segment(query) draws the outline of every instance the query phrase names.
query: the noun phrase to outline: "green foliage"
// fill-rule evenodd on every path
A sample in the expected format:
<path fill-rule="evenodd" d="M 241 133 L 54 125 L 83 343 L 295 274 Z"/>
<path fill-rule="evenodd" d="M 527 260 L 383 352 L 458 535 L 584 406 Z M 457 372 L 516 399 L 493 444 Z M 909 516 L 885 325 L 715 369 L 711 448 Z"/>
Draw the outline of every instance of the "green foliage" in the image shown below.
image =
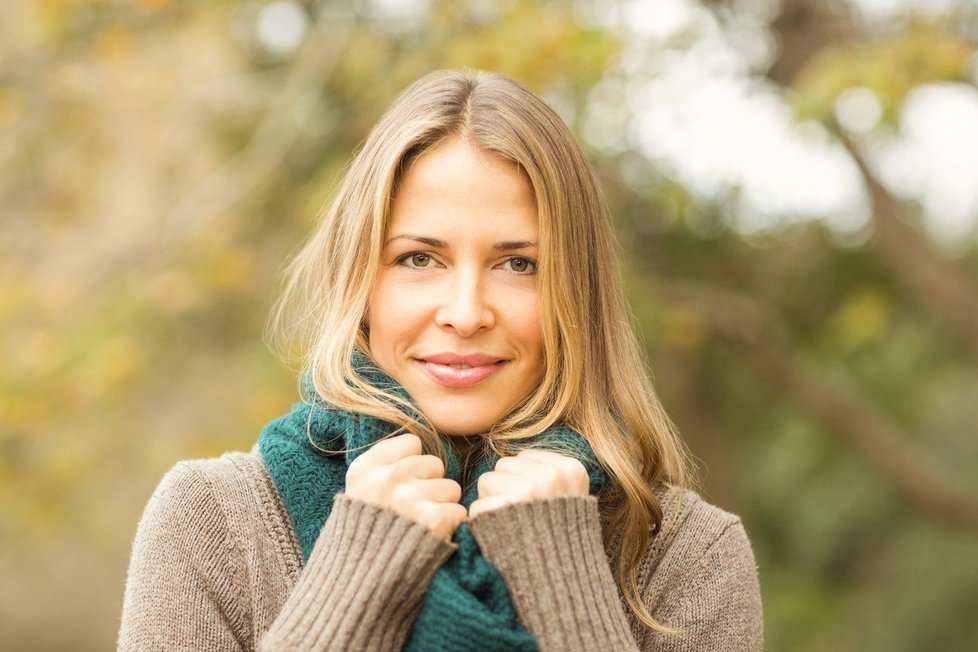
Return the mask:
<path fill-rule="evenodd" d="M 275 136 L 289 141 L 249 183 L 220 175 L 248 154 L 296 62 L 266 56 L 246 33 L 239 3 L 144 0 L 134 3 L 44 1 L 0 50 L 13 71 L 0 79 L 0 156 L 4 238 L 0 243 L 0 348 L 6 373 L 0 378 L 0 626 L 14 648 L 111 647 L 115 631 L 128 545 L 142 506 L 163 473 L 177 460 L 251 447 L 261 426 L 297 398 L 295 375 L 272 356 L 262 341 L 263 324 L 277 292 L 282 265 L 314 224 L 367 130 L 403 87 L 434 68 L 466 66 L 504 71 L 561 106 L 572 127 L 578 130 L 596 82 L 627 79 L 625 37 L 581 20 L 578 2 L 434 2 L 420 29 L 391 30 L 363 13 L 338 44 L 341 55 L 302 91 L 313 118 L 283 120 Z M 978 493 L 974 415 L 978 386 L 974 355 L 939 314 L 913 297 L 869 246 L 842 246 L 816 224 L 745 240 L 728 226 L 731 197 L 710 203 L 658 171 L 654 162 L 626 144 L 621 154 L 597 159 L 609 206 L 626 252 L 626 285 L 660 395 L 703 466 L 702 489 L 710 500 L 742 515 L 759 560 L 770 650 L 966 650 L 978 637 L 972 606 L 978 601 L 976 533 L 944 522 L 912 502 L 760 354 L 774 351 L 785 368 L 887 416 L 897 430 L 892 444 L 916 452 L 933 482 Z M 891 121 L 918 84 L 963 79 L 976 49 L 947 21 L 912 20 L 882 36 L 828 46 L 808 62 L 790 90 L 801 117 L 829 121 L 836 96 L 855 85 L 873 90 Z M 973 247 L 951 265 L 978 279 L 978 254 Z M 46 626 L 53 618 L 68 624 L 61 635 Z"/>
<path fill-rule="evenodd" d="M 917 86 L 927 83 L 966 80 L 974 51 L 974 44 L 960 35 L 952 21 L 914 19 L 904 28 L 872 42 L 839 45 L 825 48 L 806 65 L 793 85 L 795 106 L 800 119 L 830 120 L 835 99 L 845 90 L 856 87 L 867 88 L 875 94 L 882 106 L 884 122 L 893 123 L 906 96 Z"/>

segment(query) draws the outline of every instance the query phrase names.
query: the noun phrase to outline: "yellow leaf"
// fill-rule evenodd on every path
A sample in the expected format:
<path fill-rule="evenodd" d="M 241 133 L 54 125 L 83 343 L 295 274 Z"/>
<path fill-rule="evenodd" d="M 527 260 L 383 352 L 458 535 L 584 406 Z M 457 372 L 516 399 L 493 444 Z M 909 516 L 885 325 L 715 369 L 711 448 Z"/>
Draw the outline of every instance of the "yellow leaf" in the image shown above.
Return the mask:
<path fill-rule="evenodd" d="M 98 34 L 95 43 L 95 49 L 99 57 L 108 60 L 121 60 L 127 58 L 131 53 L 133 49 L 134 39 L 130 31 L 120 27 L 109 27 Z"/>
<path fill-rule="evenodd" d="M 864 289 L 849 297 L 837 310 L 830 320 L 830 327 L 833 337 L 841 348 L 847 352 L 852 352 L 868 346 L 881 340 L 887 332 L 890 320 L 890 310 L 887 301 L 878 291 L 871 289 Z"/>

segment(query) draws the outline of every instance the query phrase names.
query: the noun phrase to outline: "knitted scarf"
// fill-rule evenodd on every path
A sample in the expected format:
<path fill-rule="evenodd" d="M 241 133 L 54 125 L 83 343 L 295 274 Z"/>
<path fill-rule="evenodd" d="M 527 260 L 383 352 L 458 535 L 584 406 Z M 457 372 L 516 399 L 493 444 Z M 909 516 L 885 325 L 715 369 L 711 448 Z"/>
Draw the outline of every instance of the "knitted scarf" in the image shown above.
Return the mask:
<path fill-rule="evenodd" d="M 375 442 L 399 429 L 396 425 L 336 408 L 317 395 L 308 372 L 302 379 L 307 401 L 294 404 L 290 413 L 267 424 L 259 436 L 259 450 L 292 521 L 306 562 L 332 509 L 334 496 L 345 489 L 345 476 L 349 464 Z M 450 651 L 538 650 L 535 639 L 517 621 L 515 610 L 502 575 L 482 554 L 469 527 L 463 523 L 452 536 L 459 549 L 435 573 L 404 649 L 414 651 Z M 575 456 L 588 468 L 591 495 L 600 492 L 606 479 L 588 443 L 581 435 L 564 426 L 555 426 L 526 441 L 535 445 Z M 406 391 L 361 353 L 352 358 L 358 374 L 373 386 L 409 399 Z M 494 468 L 497 458 L 491 453 L 474 465 L 460 502 L 467 508 L 478 498 L 477 479 L 481 474 Z M 461 465 L 453 447 L 448 444 L 445 477 L 461 482 Z M 310 443 L 326 450 L 350 449 L 344 454 L 323 454 Z"/>

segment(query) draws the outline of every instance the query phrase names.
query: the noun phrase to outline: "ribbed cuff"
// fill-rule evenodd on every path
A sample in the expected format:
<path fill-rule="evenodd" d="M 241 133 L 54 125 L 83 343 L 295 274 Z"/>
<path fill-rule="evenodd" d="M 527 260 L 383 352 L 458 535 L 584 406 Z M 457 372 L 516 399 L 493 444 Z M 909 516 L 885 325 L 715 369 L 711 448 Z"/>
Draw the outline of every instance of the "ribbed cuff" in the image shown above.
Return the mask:
<path fill-rule="evenodd" d="M 480 513 L 468 522 L 484 556 L 497 567 L 505 579 L 518 614 L 524 625 L 537 639 L 542 650 L 637 650 L 622 606 L 601 539 L 601 526 L 597 499 L 593 496 L 560 496 L 508 504 L 495 510 Z"/>
<path fill-rule="evenodd" d="M 275 622 L 262 641 L 262 649 L 373 650 L 401 650 L 420 609 L 424 595 L 436 571 L 458 548 L 457 544 L 444 540 L 426 527 L 393 511 L 340 493 L 336 495 L 333 508 L 296 585 Z"/>

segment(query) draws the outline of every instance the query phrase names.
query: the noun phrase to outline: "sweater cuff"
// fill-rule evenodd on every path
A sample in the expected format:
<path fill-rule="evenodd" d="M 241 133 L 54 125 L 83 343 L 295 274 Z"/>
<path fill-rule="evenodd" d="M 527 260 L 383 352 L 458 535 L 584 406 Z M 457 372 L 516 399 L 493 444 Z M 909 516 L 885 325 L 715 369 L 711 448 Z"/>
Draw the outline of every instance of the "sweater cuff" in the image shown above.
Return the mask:
<path fill-rule="evenodd" d="M 444 540 L 425 526 L 391 510 L 339 493 L 307 563 L 285 605 L 262 644 L 265 649 L 378 650 L 401 650 L 421 607 L 424 595 L 436 571 L 458 548 L 457 544 Z"/>
<path fill-rule="evenodd" d="M 508 504 L 494 510 L 481 513 L 467 521 L 484 556 L 497 567 L 505 579 L 518 614 L 526 627 L 538 640 L 542 649 L 581 650 L 605 649 L 626 650 L 637 649 L 621 604 L 601 538 L 601 526 L 597 497 L 576 495 L 544 498 Z"/>

